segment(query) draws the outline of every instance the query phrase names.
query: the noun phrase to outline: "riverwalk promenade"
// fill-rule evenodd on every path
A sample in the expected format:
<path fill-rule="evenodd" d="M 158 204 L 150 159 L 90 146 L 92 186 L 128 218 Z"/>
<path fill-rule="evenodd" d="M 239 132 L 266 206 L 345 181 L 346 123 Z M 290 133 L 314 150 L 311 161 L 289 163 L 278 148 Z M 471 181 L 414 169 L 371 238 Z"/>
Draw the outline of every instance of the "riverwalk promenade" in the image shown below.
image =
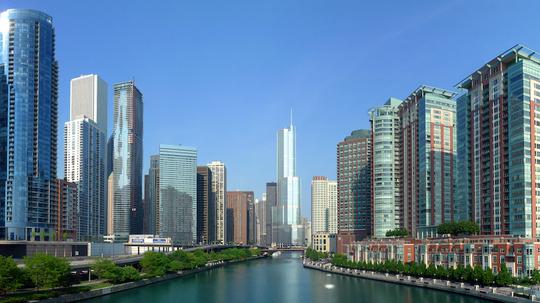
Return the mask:
<path fill-rule="evenodd" d="M 512 288 L 506 287 L 482 287 L 478 285 L 473 285 L 461 282 L 454 282 L 446 280 L 426 278 L 417 278 L 409 276 L 396 274 L 380 273 L 371 271 L 343 268 L 334 266 L 330 263 L 324 262 L 316 262 L 308 260 L 304 260 L 303 265 L 306 268 L 337 274 L 391 283 L 416 287 L 420 287 L 466 295 L 498 302 L 511 303 L 540 302 L 540 299 L 533 295 L 523 294 L 516 293 Z"/>

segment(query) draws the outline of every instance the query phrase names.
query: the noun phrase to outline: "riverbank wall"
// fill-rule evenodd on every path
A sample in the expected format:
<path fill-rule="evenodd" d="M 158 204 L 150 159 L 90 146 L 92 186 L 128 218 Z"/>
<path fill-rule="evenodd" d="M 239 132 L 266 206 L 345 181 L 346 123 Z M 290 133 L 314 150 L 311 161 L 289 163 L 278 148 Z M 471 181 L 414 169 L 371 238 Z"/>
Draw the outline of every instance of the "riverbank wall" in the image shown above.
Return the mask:
<path fill-rule="evenodd" d="M 540 300 L 534 296 L 521 297 L 510 290 L 501 288 L 493 287 L 483 288 L 477 285 L 470 285 L 466 283 L 457 283 L 445 280 L 417 278 L 409 276 L 377 273 L 369 271 L 348 269 L 333 266 L 328 263 L 325 264 L 317 262 L 304 261 L 303 267 L 325 272 L 360 278 L 409 286 L 416 287 L 427 288 L 435 290 L 450 292 L 463 295 L 471 296 L 496 302 L 511 303 L 540 302 Z"/>
<path fill-rule="evenodd" d="M 67 294 L 52 298 L 45 299 L 37 302 L 44 303 L 48 303 L 59 302 L 63 303 L 76 302 L 90 299 L 120 292 L 166 281 L 187 276 L 232 264 L 248 261 L 264 258 L 268 256 L 261 255 L 259 256 L 248 258 L 243 260 L 231 261 L 212 265 L 192 270 L 175 273 L 166 274 L 166 275 L 158 277 L 144 279 L 137 281 L 120 284 L 98 289 L 95 289 L 87 292 L 72 294 Z"/>

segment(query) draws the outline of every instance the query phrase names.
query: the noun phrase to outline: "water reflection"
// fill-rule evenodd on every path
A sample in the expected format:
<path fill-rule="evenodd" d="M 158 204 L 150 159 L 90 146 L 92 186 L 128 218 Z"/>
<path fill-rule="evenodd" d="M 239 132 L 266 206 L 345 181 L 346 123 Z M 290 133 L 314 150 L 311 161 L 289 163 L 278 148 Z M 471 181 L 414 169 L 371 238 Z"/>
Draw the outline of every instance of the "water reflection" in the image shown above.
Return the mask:
<path fill-rule="evenodd" d="M 375 303 L 400 302 L 409 303 L 429 302 L 446 303 L 473 303 L 488 302 L 482 300 L 443 292 L 355 278 L 333 274 L 329 275 L 323 272 L 303 268 L 299 254 L 285 254 L 279 257 L 233 265 L 188 277 L 178 279 L 117 294 L 96 299 L 88 302 L 150 302 L 154 303 L 167 302 L 210 302 L 227 303 L 260 302 L 264 303 L 285 302 L 304 302 L 325 303 L 334 302 L 345 303 L 349 302 L 360 303 L 364 302 Z"/>

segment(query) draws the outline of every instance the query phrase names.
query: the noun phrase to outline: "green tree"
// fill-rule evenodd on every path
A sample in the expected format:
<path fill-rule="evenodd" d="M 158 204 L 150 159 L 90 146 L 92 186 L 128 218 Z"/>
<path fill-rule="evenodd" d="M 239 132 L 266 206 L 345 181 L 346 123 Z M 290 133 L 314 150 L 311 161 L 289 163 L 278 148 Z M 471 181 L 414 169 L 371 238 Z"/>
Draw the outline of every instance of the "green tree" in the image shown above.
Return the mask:
<path fill-rule="evenodd" d="M 397 229 L 387 231 L 386 234 L 387 237 L 396 237 L 400 238 L 403 237 L 407 237 L 408 235 L 408 231 L 404 228 L 395 228 Z"/>
<path fill-rule="evenodd" d="M 0 256 L 0 294 L 5 294 L 6 292 L 15 290 L 22 286 L 22 279 L 21 281 L 22 272 L 17 266 L 14 260 L 10 257 Z"/>
<path fill-rule="evenodd" d="M 489 286 L 493 284 L 494 280 L 494 276 L 492 271 L 489 267 L 485 269 L 482 275 L 481 281 L 480 281 L 482 285 L 487 286 Z"/>
<path fill-rule="evenodd" d="M 24 270 L 34 285 L 38 288 L 52 288 L 62 286 L 67 286 L 70 282 L 70 264 L 64 259 L 63 259 L 48 255 L 39 253 L 31 257 L 25 257 L 24 261 L 25 263 L 25 268 Z"/>
<path fill-rule="evenodd" d="M 106 259 L 99 259 L 93 264 L 92 264 L 91 268 L 97 276 L 101 279 L 107 280 L 112 283 L 121 283 L 124 281 L 122 271 L 122 269 L 116 265 L 113 261 Z"/>
<path fill-rule="evenodd" d="M 471 221 L 462 221 L 458 222 L 452 222 L 444 223 L 440 224 L 437 228 L 437 233 L 442 235 L 443 234 L 449 234 L 454 236 L 462 234 L 463 235 L 468 235 L 479 234 L 480 230 L 479 226 L 475 223 Z"/>
<path fill-rule="evenodd" d="M 123 282 L 134 281 L 140 280 L 141 278 L 140 274 L 138 270 L 132 266 L 126 266 L 122 268 L 121 269 L 121 274 Z"/>
<path fill-rule="evenodd" d="M 436 275 L 437 278 L 442 279 L 447 279 L 449 276 L 449 269 L 448 269 L 443 266 L 437 266 Z"/>
<path fill-rule="evenodd" d="M 149 276 L 160 276 L 164 275 L 167 271 L 169 267 L 170 259 L 162 253 L 149 251 L 145 252 L 140 262 L 143 272 Z"/>
<path fill-rule="evenodd" d="M 503 262 L 501 266 L 501 268 L 499 272 L 496 276 L 495 278 L 495 282 L 497 286 L 506 286 L 511 285 L 513 281 L 511 273 L 508 270 L 505 263 Z"/>
<path fill-rule="evenodd" d="M 475 265 L 473 271 L 473 282 L 477 283 L 481 281 L 484 274 L 484 271 L 481 266 L 477 265 Z"/>
<path fill-rule="evenodd" d="M 434 278 L 436 275 L 436 273 L 437 271 L 435 266 L 432 262 L 427 268 L 425 274 L 426 277 Z"/>
<path fill-rule="evenodd" d="M 534 269 L 531 274 L 531 279 L 534 284 L 540 284 L 540 271 L 536 269 Z"/>

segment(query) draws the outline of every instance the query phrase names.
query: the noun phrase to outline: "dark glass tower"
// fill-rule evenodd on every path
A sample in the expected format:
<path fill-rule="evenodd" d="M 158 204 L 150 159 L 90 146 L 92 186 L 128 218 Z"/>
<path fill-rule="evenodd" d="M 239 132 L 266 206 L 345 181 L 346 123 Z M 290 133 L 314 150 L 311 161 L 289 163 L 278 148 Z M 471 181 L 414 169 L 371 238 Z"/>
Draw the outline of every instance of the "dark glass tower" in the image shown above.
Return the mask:
<path fill-rule="evenodd" d="M 54 203 L 50 203 L 51 184 L 56 177 L 57 143 L 57 118 L 58 104 L 57 100 L 58 66 L 55 56 L 55 34 L 51 17 L 39 11 L 24 9 L 10 9 L 0 14 L 0 239 L 17 240 L 49 240 L 54 238 Z"/>

